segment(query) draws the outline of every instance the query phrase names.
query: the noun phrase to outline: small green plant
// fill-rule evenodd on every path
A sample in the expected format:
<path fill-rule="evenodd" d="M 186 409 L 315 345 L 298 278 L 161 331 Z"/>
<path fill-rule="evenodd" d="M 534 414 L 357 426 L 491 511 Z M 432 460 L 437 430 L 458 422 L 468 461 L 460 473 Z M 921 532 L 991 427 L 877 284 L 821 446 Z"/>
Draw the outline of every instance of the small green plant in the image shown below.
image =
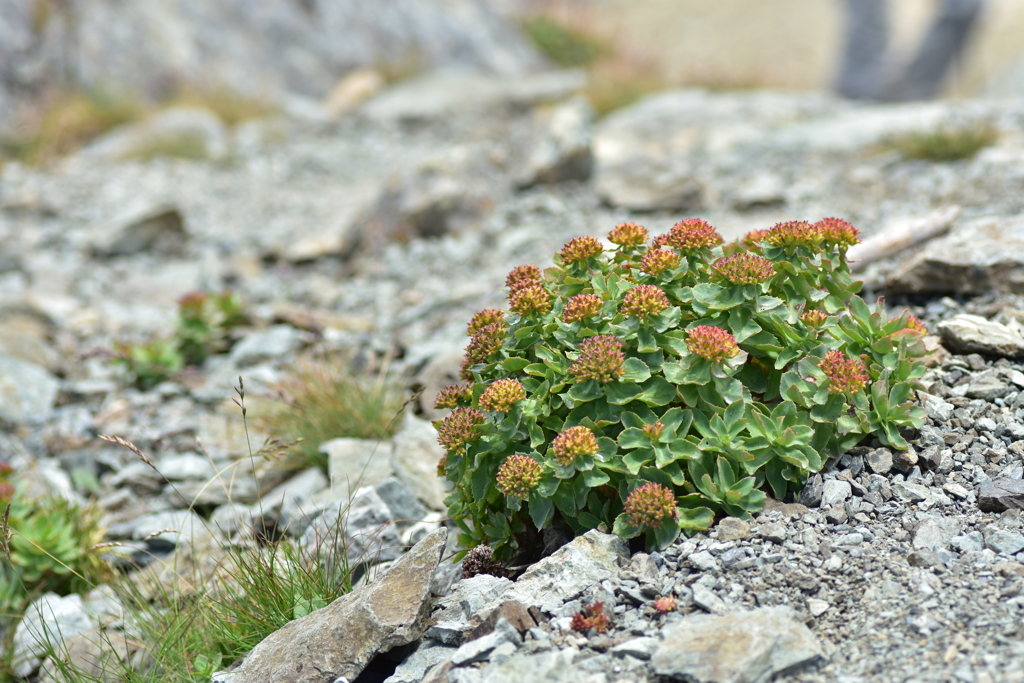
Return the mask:
<path fill-rule="evenodd" d="M 942 126 L 932 131 L 908 133 L 894 138 L 889 142 L 889 146 L 901 153 L 903 158 L 943 162 L 970 159 L 982 149 L 995 143 L 999 136 L 997 128 L 989 121 L 977 121 L 967 124 Z"/>
<path fill-rule="evenodd" d="M 584 67 L 608 52 L 607 47 L 601 42 L 549 17 L 543 16 L 536 16 L 521 22 L 526 34 L 538 49 L 556 65 L 563 68 Z"/>
<path fill-rule="evenodd" d="M 216 294 L 197 292 L 185 296 L 178 303 L 178 318 L 175 332 L 172 338 L 156 338 L 140 344 L 116 343 L 114 361 L 125 366 L 132 381 L 139 388 L 145 390 L 174 377 L 187 365 L 199 365 L 212 355 L 230 350 L 232 330 L 248 324 L 249 318 L 238 295 L 231 292 Z"/>
<path fill-rule="evenodd" d="M 298 465 L 305 467 L 315 466 L 327 470 L 327 456 L 319 450 L 320 444 L 331 439 L 342 437 L 369 439 L 384 439 L 391 436 L 396 423 L 395 417 L 406 401 L 400 385 L 389 373 L 387 361 L 375 373 L 367 375 L 355 374 L 345 359 L 333 354 L 315 358 L 300 359 L 278 387 L 282 401 L 272 405 L 263 403 L 259 407 L 258 423 L 265 432 L 281 435 L 283 439 L 295 442 L 294 450 L 299 460 Z"/>
<path fill-rule="evenodd" d="M 438 469 L 454 486 L 446 502 L 466 547 L 489 544 L 496 559 L 507 561 L 559 518 L 578 534 L 590 529 L 613 530 L 627 539 L 644 534 L 648 548 L 664 548 L 681 533 L 709 528 L 715 513 L 746 517 L 764 507 L 766 489 L 782 500 L 802 487 L 809 473 L 821 470 L 826 454 L 838 454 L 870 435 L 899 450 L 908 447 L 899 429 L 922 425 L 923 411 L 909 402 L 913 382 L 923 374 L 922 325 L 907 312 L 888 321 L 881 299 L 873 311 L 857 294 L 861 283 L 852 281 L 844 253 L 859 240 L 856 228 L 832 217 L 813 224 L 799 221 L 779 224 L 729 245 L 702 219 L 686 219 L 648 245 L 647 229 L 627 222 L 610 232 L 611 250 L 591 236 L 572 239 L 555 257 L 554 267 L 519 266 L 506 278 L 510 312 L 489 309 L 474 316 L 461 376 L 467 383 L 443 389 L 435 404 L 453 412 L 435 423 L 445 454 Z"/>
<path fill-rule="evenodd" d="M 7 481 L 12 470 L 7 463 L 0 462 L 0 506 L 3 510 L 0 520 L 0 545 L 6 562 L 0 565 L 0 615 L 19 614 L 29 598 L 50 590 L 64 595 L 94 586 L 111 576 L 112 568 L 105 558 L 101 543 L 105 531 L 100 522 L 100 511 L 93 506 L 83 507 L 60 498 L 29 499 L 18 494 L 17 487 Z"/>

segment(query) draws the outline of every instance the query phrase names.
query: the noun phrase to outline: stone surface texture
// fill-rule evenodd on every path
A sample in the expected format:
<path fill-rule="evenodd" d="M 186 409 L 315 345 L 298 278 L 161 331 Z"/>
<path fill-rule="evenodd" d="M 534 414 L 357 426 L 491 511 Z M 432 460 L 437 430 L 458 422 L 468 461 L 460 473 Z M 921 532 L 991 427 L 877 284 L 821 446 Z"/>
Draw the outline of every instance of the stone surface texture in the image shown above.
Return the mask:
<path fill-rule="evenodd" d="M 766 683 L 781 674 L 791 673 L 801 668 L 821 663 L 824 657 L 821 647 L 809 630 L 794 618 L 794 614 L 784 607 L 764 608 L 740 615 L 719 617 L 699 615 L 689 617 L 664 632 L 664 638 L 651 655 L 652 668 L 660 675 L 683 677 L 709 683 Z"/>
<path fill-rule="evenodd" d="M 431 534 L 405 555 L 377 582 L 340 598 L 330 605 L 292 622 L 260 643 L 247 657 L 231 678 L 232 683 L 267 681 L 314 683 L 332 683 L 342 676 L 353 681 L 376 654 L 414 641 L 422 635 L 430 608 L 429 578 L 438 566 L 448 533 L 442 529 Z"/>

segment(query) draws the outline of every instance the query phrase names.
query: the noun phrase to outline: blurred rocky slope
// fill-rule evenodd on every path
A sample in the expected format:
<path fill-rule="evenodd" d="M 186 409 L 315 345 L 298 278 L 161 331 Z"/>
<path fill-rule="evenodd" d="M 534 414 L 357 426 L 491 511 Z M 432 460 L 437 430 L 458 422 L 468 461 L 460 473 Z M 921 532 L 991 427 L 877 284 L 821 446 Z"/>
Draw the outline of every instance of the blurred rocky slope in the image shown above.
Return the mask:
<path fill-rule="evenodd" d="M 50 90 L 74 88 L 109 91 L 122 96 L 152 100 L 164 98 L 183 88 L 221 89 L 278 103 L 295 96 L 319 99 L 327 94 L 341 75 L 363 65 L 408 71 L 445 66 L 469 67 L 496 74 L 519 74 L 540 68 L 544 61 L 501 16 L 480 0 L 273 0 L 253 4 L 244 0 L 143 0 L 125 3 L 114 0 L 5 0 L 0 15 L 0 121 L 9 121 L 22 102 Z"/>

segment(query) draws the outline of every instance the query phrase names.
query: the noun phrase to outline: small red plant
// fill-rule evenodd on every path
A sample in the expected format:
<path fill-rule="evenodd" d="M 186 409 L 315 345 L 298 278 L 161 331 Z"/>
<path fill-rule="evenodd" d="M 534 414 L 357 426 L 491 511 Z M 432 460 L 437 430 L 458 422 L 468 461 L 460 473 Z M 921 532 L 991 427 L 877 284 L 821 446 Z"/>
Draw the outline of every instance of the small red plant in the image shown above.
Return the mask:
<path fill-rule="evenodd" d="M 582 612 L 577 612 L 572 619 L 571 628 L 576 631 L 585 632 L 593 628 L 599 633 L 604 633 L 610 624 L 610 618 L 604 611 L 604 603 L 600 601 L 596 601 L 585 607 Z"/>
<path fill-rule="evenodd" d="M 677 602 L 675 597 L 671 595 L 656 599 L 654 603 L 654 607 L 659 613 L 664 614 L 677 610 Z"/>

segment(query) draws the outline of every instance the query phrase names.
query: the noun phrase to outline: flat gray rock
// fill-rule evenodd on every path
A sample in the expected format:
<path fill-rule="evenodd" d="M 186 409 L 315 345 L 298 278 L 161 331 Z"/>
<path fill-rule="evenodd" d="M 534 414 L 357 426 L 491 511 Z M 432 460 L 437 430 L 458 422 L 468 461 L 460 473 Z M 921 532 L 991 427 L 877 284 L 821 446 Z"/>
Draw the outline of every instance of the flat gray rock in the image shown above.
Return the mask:
<path fill-rule="evenodd" d="M 1024 335 L 1019 324 L 1014 321 L 1012 325 L 1006 325 L 972 314 L 960 314 L 939 324 L 938 331 L 945 346 L 956 353 L 975 353 L 1012 358 L 1024 358 Z"/>
<path fill-rule="evenodd" d="M 1024 216 L 980 219 L 955 228 L 949 235 L 931 242 L 890 276 L 888 286 L 895 291 L 918 293 L 942 293 L 951 292 L 971 294 L 993 291 L 1017 293 L 1024 292 Z"/>
<path fill-rule="evenodd" d="M 609 679 L 603 673 L 587 672 L 574 663 L 575 650 L 558 650 L 539 654 L 517 655 L 501 663 L 493 663 L 482 670 L 480 680 L 489 683 L 521 683 L 525 681 L 551 683 L 603 683 Z M 448 680 L 456 680 L 451 675 Z"/>
<path fill-rule="evenodd" d="M 353 681 L 377 654 L 417 640 L 423 633 L 430 610 L 430 578 L 439 563 L 447 538 L 447 529 L 441 528 L 428 536 L 394 564 L 380 580 L 340 598 L 330 605 L 289 623 L 257 645 L 231 677 L 231 683 L 332 683 L 342 677 Z"/>
<path fill-rule="evenodd" d="M 627 542 L 618 536 L 592 530 L 574 539 L 553 554 L 530 567 L 503 596 L 503 600 L 516 600 L 528 606 L 536 606 L 551 613 L 565 601 L 581 593 L 588 587 L 605 579 L 611 574 L 618 571 L 620 564 L 628 561 L 629 555 Z"/>
<path fill-rule="evenodd" d="M 145 252 L 154 252 L 166 256 L 181 256 L 189 238 L 183 214 L 176 206 L 167 204 L 157 204 L 130 209 L 95 228 L 92 243 L 92 250 L 95 255 L 109 257 L 134 255 Z"/>
<path fill-rule="evenodd" d="M 978 506 L 981 510 L 999 512 L 1009 509 L 1024 510 L 1024 480 L 999 478 L 981 485 L 978 497 Z"/>
<path fill-rule="evenodd" d="M 788 607 L 771 607 L 729 616 L 692 615 L 663 630 L 664 639 L 652 653 L 651 663 L 656 673 L 706 683 L 765 683 L 776 676 L 823 663 L 825 659 L 821 646 L 808 628 L 795 619 L 793 612 Z"/>

